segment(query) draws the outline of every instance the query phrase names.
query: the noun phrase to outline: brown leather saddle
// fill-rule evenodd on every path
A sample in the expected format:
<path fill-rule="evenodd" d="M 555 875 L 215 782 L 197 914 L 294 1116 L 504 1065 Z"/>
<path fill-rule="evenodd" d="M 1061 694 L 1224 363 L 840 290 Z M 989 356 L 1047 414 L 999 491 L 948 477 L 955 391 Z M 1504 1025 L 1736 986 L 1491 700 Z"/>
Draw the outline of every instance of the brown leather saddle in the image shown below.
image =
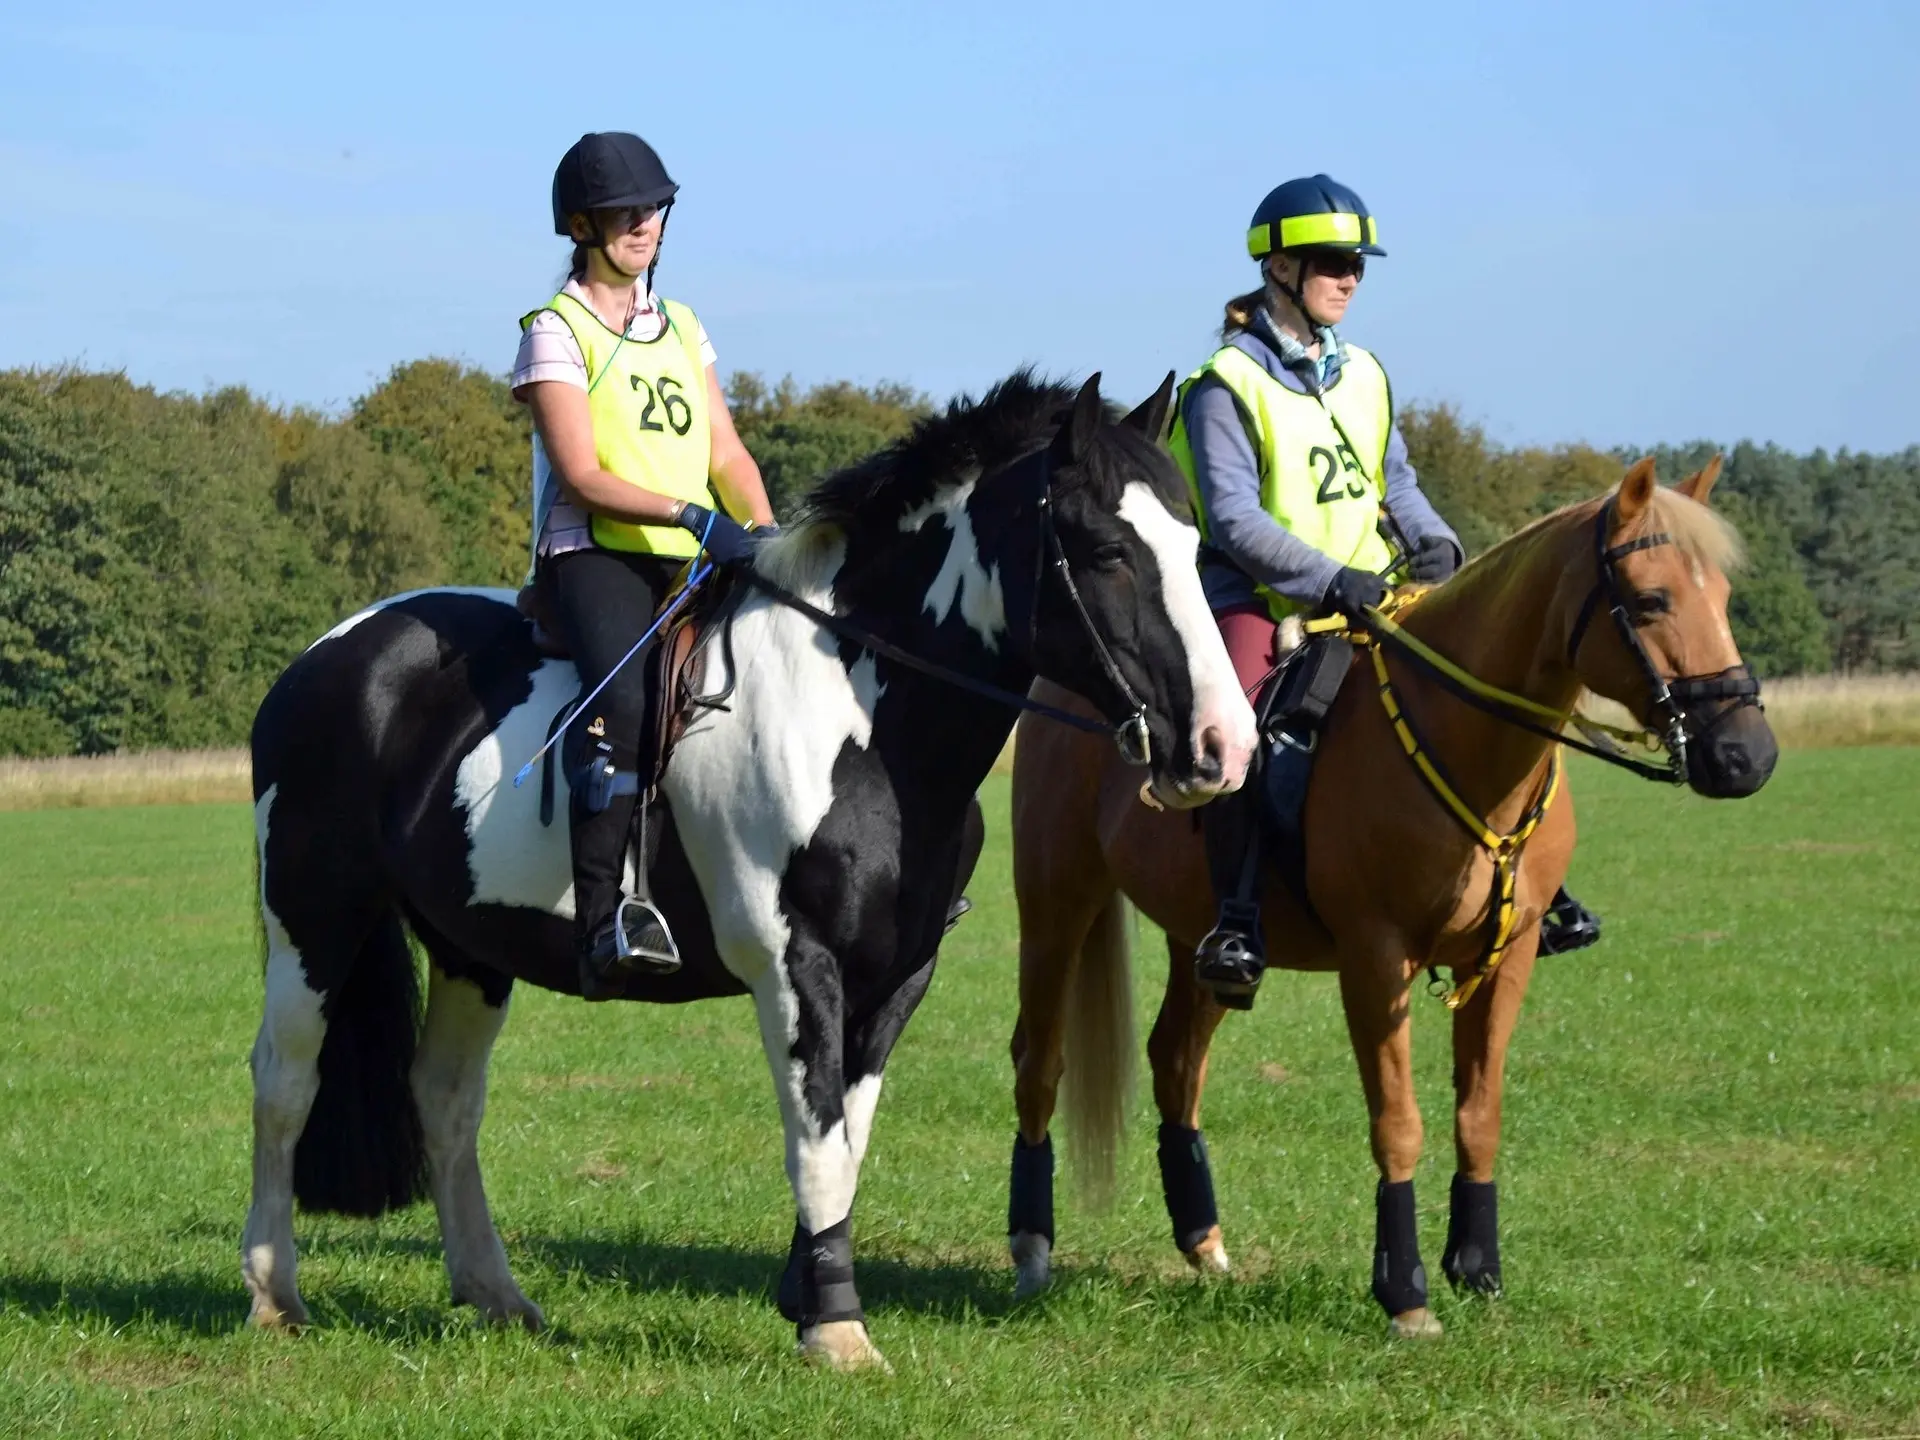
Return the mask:
<path fill-rule="evenodd" d="M 715 573 L 692 599 L 676 612 L 646 657 L 648 706 L 642 744 L 643 753 L 652 742 L 654 785 L 663 777 L 672 752 L 694 715 L 704 709 L 725 709 L 731 693 L 731 619 L 737 592 L 728 574 Z M 536 582 L 522 587 L 516 597 L 516 608 L 531 624 L 534 647 L 543 657 L 570 658 L 544 587 Z M 720 690 L 708 694 L 699 690 L 708 644 L 717 638 L 728 653 L 727 682 Z M 563 747 L 555 746 L 547 751 L 542 774 L 541 817 L 543 825 L 551 824 L 554 808 L 553 775 L 556 752 Z M 682 591 L 678 585 L 663 596 L 652 619 L 671 606 Z M 571 696 L 549 724 L 548 738 L 575 703 Z"/>

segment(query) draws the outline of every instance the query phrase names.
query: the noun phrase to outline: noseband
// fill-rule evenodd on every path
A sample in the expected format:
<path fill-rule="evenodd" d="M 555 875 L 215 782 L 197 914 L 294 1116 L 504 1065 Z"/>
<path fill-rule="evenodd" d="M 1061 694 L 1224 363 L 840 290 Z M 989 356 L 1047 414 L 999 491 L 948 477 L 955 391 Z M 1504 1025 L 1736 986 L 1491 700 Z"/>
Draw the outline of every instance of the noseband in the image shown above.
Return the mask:
<path fill-rule="evenodd" d="M 1661 723 L 1660 738 L 1667 751 L 1672 781 L 1680 784 L 1686 779 L 1688 744 L 1706 737 L 1738 709 L 1759 705 L 1760 687 L 1748 664 L 1742 663 L 1713 674 L 1667 678 L 1659 674 L 1634 624 L 1618 567 L 1619 561 L 1629 554 L 1674 543 L 1670 534 L 1662 531 L 1608 546 L 1617 497 L 1609 497 L 1596 515 L 1594 534 L 1597 577 L 1579 612 L 1568 641 L 1566 656 L 1568 667 L 1575 667 L 1578 652 L 1601 601 L 1605 600 L 1622 641 L 1639 666 L 1648 684 L 1652 708 Z M 1703 723 L 1693 713 L 1695 706 L 1728 701 Z"/>

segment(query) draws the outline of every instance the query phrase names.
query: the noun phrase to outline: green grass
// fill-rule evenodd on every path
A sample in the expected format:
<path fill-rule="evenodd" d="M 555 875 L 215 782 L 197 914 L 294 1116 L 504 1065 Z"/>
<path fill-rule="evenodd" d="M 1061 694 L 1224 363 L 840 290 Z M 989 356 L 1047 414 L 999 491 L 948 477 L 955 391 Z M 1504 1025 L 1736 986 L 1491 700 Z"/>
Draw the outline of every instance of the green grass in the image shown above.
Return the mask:
<path fill-rule="evenodd" d="M 856 1220 L 863 1295 L 896 1377 L 836 1377 L 801 1368 L 770 1299 L 791 1222 L 775 1110 L 746 1004 L 599 1008 L 523 990 L 498 1052 L 482 1158 L 516 1273 L 553 1326 L 541 1337 L 490 1331 L 449 1307 L 430 1209 L 374 1223 L 300 1219 L 304 1290 L 318 1324 L 296 1341 L 246 1332 L 236 1244 L 247 1198 L 249 1049 L 258 1006 L 248 811 L 237 806 L 0 814 L 0 1433 L 311 1435 L 1077 1434 L 1884 1435 L 1920 1433 L 1920 1041 L 1916 1040 L 1920 751 L 1793 754 L 1761 797 L 1720 807 L 1584 767 L 1575 773 L 1584 836 L 1574 887 L 1608 922 L 1600 949 L 1544 962 L 1512 1053 L 1502 1171 L 1508 1299 L 1492 1304 L 1436 1297 L 1448 1336 L 1429 1346 L 1390 1345 L 1367 1291 L 1372 1186 L 1363 1112 L 1330 978 L 1278 975 L 1217 1043 L 1207 1117 L 1234 1280 L 1197 1284 L 1172 1250 L 1152 1168 L 1152 1119 L 1138 1115 L 1115 1209 L 1089 1216 L 1063 1187 L 1055 1291 L 1015 1308 L 1003 1249 L 1014 919 L 1006 884 L 1005 781 L 989 782 L 991 846 L 964 922 L 891 1070 Z M 1430 1156 L 1419 1177 L 1426 1259 L 1437 1270 L 1451 1157 L 1444 1015 L 1424 1001 L 1414 1019 Z M 1165 957 L 1142 936 L 1142 992 L 1159 982 Z"/>

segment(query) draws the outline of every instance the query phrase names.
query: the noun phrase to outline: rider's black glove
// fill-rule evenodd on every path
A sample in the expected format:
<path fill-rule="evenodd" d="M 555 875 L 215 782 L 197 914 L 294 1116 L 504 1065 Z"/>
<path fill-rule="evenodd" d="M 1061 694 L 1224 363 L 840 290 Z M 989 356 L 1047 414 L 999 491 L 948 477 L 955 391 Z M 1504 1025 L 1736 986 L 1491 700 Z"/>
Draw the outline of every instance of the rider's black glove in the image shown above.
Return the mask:
<path fill-rule="evenodd" d="M 1351 567 L 1344 567 L 1335 574 L 1322 599 L 1326 607 L 1356 622 L 1363 620 L 1365 608 L 1377 608 L 1387 595 L 1388 586 L 1381 576 L 1370 571 Z"/>
<path fill-rule="evenodd" d="M 1460 560 L 1455 543 L 1443 536 L 1429 535 L 1420 540 L 1408 562 L 1409 579 L 1420 583 L 1437 584 L 1447 579 L 1459 568 Z"/>
<path fill-rule="evenodd" d="M 757 530 L 748 530 L 723 512 L 689 502 L 681 508 L 674 522 L 698 538 L 703 538 L 705 551 L 716 565 L 723 567 L 750 563 L 765 535 Z"/>

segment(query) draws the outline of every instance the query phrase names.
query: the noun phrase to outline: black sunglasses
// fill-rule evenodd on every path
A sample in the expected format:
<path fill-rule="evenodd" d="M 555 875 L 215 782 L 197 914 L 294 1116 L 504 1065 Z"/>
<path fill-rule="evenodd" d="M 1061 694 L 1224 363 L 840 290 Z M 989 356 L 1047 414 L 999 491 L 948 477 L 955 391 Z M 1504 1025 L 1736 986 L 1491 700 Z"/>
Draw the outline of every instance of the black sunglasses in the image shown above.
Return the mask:
<path fill-rule="evenodd" d="M 1329 278 L 1339 279 L 1350 275 L 1357 279 L 1365 278 L 1366 256 L 1356 252 L 1328 251 L 1314 251 L 1307 254 L 1306 261 L 1309 268 L 1316 273 Z"/>
<path fill-rule="evenodd" d="M 664 209 L 655 203 L 604 208 L 594 212 L 597 219 L 606 227 L 610 228 L 616 233 L 626 233 L 641 228 Z"/>

